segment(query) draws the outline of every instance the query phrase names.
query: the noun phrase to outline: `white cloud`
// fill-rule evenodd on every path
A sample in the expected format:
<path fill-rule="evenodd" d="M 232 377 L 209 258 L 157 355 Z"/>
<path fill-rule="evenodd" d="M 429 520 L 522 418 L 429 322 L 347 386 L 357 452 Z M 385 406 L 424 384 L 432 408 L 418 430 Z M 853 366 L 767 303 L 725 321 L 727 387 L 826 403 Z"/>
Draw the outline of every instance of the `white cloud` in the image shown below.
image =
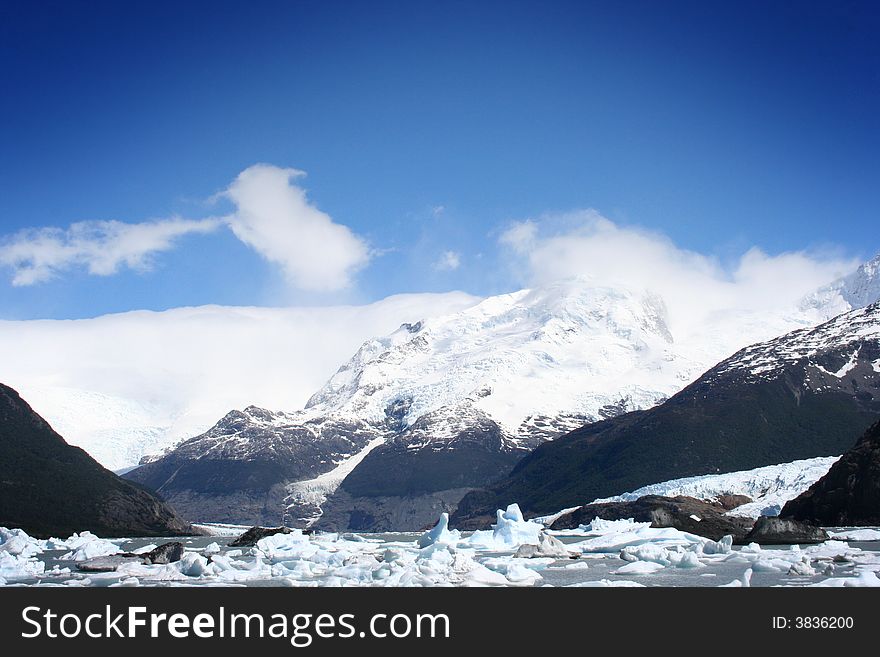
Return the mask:
<path fill-rule="evenodd" d="M 346 288 L 351 284 L 353 275 L 367 264 L 373 254 L 364 240 L 317 208 L 307 199 L 306 191 L 293 181 L 305 174 L 301 171 L 260 164 L 243 170 L 227 189 L 215 196 L 228 198 L 235 206 L 235 211 L 226 217 L 195 220 L 175 218 L 132 224 L 116 221 L 91 221 L 75 223 L 68 228 L 47 227 L 23 230 L 0 242 L 0 264 L 13 269 L 12 285 L 23 286 L 46 282 L 71 269 L 84 268 L 91 274 L 104 276 L 116 273 L 123 267 L 139 270 L 149 269 L 153 255 L 173 248 L 178 238 L 188 234 L 212 232 L 225 223 L 239 240 L 280 268 L 291 287 L 310 291 L 334 291 Z"/>
<path fill-rule="evenodd" d="M 531 220 L 526 220 L 521 222 L 516 222 L 503 232 L 499 239 L 502 244 L 511 248 L 517 253 L 522 254 L 527 253 L 533 246 L 537 236 L 538 224 Z"/>
<path fill-rule="evenodd" d="M 22 230 L 5 239 L 0 246 L 0 263 L 13 269 L 12 285 L 26 286 L 47 281 L 72 268 L 85 267 L 90 274 L 105 276 L 116 273 L 122 266 L 138 270 L 148 269 L 155 254 L 172 249 L 179 238 L 185 235 L 212 232 L 222 223 L 216 219 L 191 220 L 179 218 L 161 220 L 132 224 L 116 221 L 91 221 L 74 223 L 66 229 L 48 227 Z"/>
<path fill-rule="evenodd" d="M 461 264 L 461 257 L 460 253 L 453 251 L 444 251 L 435 262 L 433 268 L 439 271 L 453 271 L 459 268 Z"/>
<path fill-rule="evenodd" d="M 157 312 L 135 311 L 82 320 L 0 321 L 0 358 L 2 382 L 13 387 L 69 441 L 84 448 L 103 463 L 116 469 L 136 462 L 143 453 L 154 453 L 175 440 L 205 431 L 231 409 L 253 404 L 276 410 L 297 410 L 370 337 L 389 334 L 403 323 L 458 311 L 475 304 L 479 299 L 463 293 L 455 293 L 395 295 L 369 305 L 275 308 L 202 306 Z"/>
<path fill-rule="evenodd" d="M 592 209 L 515 223 L 500 235 L 499 242 L 507 247 L 516 265 L 526 272 L 524 284 L 539 284 L 566 277 L 588 276 L 598 285 L 620 285 L 653 291 L 663 297 L 670 312 L 670 321 L 683 331 L 713 313 L 783 308 L 797 303 L 803 296 L 856 267 L 859 261 L 833 255 L 796 252 L 769 255 L 757 248 L 748 249 L 732 266 L 725 266 L 716 258 L 678 247 L 665 235 L 640 228 L 619 226 Z"/>
<path fill-rule="evenodd" d="M 334 223 L 331 217 L 310 203 L 304 190 L 292 181 L 306 174 L 300 171 L 261 164 L 250 167 L 242 172 L 223 194 L 236 205 L 236 211 L 228 219 L 229 226 L 237 237 L 269 261 L 280 266 L 291 285 L 301 289 L 315 291 L 332 291 L 349 287 L 353 274 L 366 265 L 370 258 L 370 251 L 366 243 L 346 226 Z"/>

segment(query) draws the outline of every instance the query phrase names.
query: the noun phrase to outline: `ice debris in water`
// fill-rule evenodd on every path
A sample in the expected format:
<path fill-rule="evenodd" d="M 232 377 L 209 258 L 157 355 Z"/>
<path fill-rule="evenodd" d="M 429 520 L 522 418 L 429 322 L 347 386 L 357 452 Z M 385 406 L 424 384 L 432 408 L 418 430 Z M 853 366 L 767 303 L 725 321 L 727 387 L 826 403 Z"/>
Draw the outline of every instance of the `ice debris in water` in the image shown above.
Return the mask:
<path fill-rule="evenodd" d="M 461 539 L 460 532 L 457 530 L 449 531 L 448 526 L 449 516 L 444 511 L 441 515 L 436 525 L 430 530 L 419 537 L 418 542 L 419 548 L 424 548 L 434 544 L 455 544 Z"/>
<path fill-rule="evenodd" d="M 536 522 L 525 521 L 519 505 L 515 503 L 508 506 L 506 510 L 497 510 L 495 523 L 492 531 L 484 530 L 474 532 L 468 540 L 469 546 L 480 549 L 503 551 L 513 549 L 517 549 L 520 545 L 529 544 L 537 545 L 543 529 L 542 525 Z"/>
<path fill-rule="evenodd" d="M 533 521 L 526 521 L 516 503 L 506 508 L 497 512 L 494 528 L 465 535 L 449 527 L 448 515 L 442 514 L 431 531 L 396 540 L 351 534 L 317 533 L 308 535 L 299 530 L 263 538 L 253 547 L 232 550 L 214 541 L 198 549 L 191 542 L 179 561 L 166 564 L 143 564 L 140 559 L 115 557 L 128 542 L 124 539 L 109 541 L 85 531 L 65 539 L 36 540 L 22 530 L 0 528 L 0 585 L 36 584 L 43 586 L 235 585 L 262 584 L 301 586 L 637 586 L 642 582 L 691 583 L 702 574 L 719 576 L 722 586 L 776 585 L 879 586 L 880 556 L 876 550 L 852 546 L 839 539 L 800 548 L 764 550 L 757 543 L 735 548 L 729 535 L 715 541 L 670 528 L 659 528 L 630 520 L 605 521 L 597 519 L 574 530 L 552 531 Z M 110 571 L 82 573 L 78 568 L 95 555 L 111 565 Z M 46 551 L 65 551 L 59 565 L 46 566 Z M 730 572 L 743 574 L 730 582 Z M 143 553 L 150 545 L 135 551 Z"/>

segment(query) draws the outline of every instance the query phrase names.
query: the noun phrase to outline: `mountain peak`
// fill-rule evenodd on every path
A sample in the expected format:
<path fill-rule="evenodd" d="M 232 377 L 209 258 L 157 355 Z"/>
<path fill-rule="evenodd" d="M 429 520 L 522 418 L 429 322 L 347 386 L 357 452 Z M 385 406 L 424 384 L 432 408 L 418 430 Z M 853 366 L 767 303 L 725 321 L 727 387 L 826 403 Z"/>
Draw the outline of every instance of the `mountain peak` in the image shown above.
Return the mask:
<path fill-rule="evenodd" d="M 649 292 L 598 285 L 589 278 L 576 277 L 489 298 L 465 311 L 404 325 L 386 337 L 368 340 L 309 401 L 306 408 L 348 414 L 375 423 L 386 422 L 389 409 L 397 409 L 394 421 L 408 427 L 424 415 L 442 408 L 455 408 L 467 399 L 514 435 L 528 418 L 535 415 L 577 414 L 587 418 L 600 418 L 599 410 L 619 403 L 622 398 L 632 399 L 637 407 L 650 406 L 681 387 L 677 372 L 670 373 L 668 385 L 643 384 L 643 380 L 653 378 L 643 370 L 658 371 L 668 367 L 673 340 L 663 299 Z M 626 375 L 634 371 L 641 373 L 632 384 Z M 406 412 L 400 417 L 401 400 L 406 400 Z M 608 385 L 609 380 L 620 382 L 621 389 Z"/>
<path fill-rule="evenodd" d="M 864 308 L 880 300 L 880 252 L 870 260 L 859 266 L 857 270 L 836 280 L 804 298 L 799 306 L 803 309 L 824 309 L 827 318 L 854 309 Z"/>

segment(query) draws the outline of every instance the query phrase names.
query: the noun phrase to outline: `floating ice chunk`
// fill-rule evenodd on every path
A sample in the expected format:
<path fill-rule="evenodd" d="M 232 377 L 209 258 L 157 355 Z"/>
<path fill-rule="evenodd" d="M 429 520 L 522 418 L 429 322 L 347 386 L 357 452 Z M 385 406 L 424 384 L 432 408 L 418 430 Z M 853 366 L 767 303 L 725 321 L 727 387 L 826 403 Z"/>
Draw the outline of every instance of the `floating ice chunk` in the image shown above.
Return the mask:
<path fill-rule="evenodd" d="M 18 528 L 8 529 L 5 527 L 0 527 L 0 552 L 7 552 L 8 554 L 26 557 L 30 557 L 43 551 L 44 543 L 31 537 L 23 530 Z"/>
<path fill-rule="evenodd" d="M 115 583 L 108 585 L 111 587 L 137 587 L 142 586 L 138 578 L 132 576 L 130 577 L 126 577 L 122 579 Z"/>
<path fill-rule="evenodd" d="M 496 514 L 496 523 L 493 528 L 493 540 L 496 546 L 503 548 L 516 548 L 523 544 L 537 544 L 543 528 L 539 523 L 526 522 L 518 505 L 515 503 L 508 506 L 505 512 L 498 510 Z"/>
<path fill-rule="evenodd" d="M 616 580 L 600 579 L 602 580 L 588 581 L 567 585 L 567 587 L 644 587 L 645 585 L 640 583 L 628 580 Z"/>
<path fill-rule="evenodd" d="M 79 579 L 74 579 L 63 582 L 63 586 L 74 587 L 87 587 L 92 585 L 92 578 L 77 578 Z"/>
<path fill-rule="evenodd" d="M 752 566 L 753 572 L 787 572 L 791 566 L 790 562 L 777 559 L 764 559 L 762 558 L 755 561 Z"/>
<path fill-rule="evenodd" d="M 61 556 L 60 559 L 65 560 L 84 561 L 98 557 L 113 555 L 119 553 L 120 549 L 116 545 L 102 541 L 94 541 L 85 544 L 73 551 Z"/>
<path fill-rule="evenodd" d="M 531 544 L 524 544 L 519 547 L 514 556 L 520 558 L 544 558 L 548 557 L 557 558 L 571 558 L 573 555 L 567 548 L 564 543 L 542 531 L 539 535 L 537 545 Z"/>
<path fill-rule="evenodd" d="M 658 563 L 664 566 L 670 563 L 668 550 L 660 546 L 648 543 L 636 546 L 626 546 L 620 552 L 620 558 L 625 561 L 632 562 L 642 561 Z"/>
<path fill-rule="evenodd" d="M 430 530 L 421 535 L 418 540 L 418 544 L 419 548 L 424 548 L 430 545 L 437 544 L 456 544 L 461 538 L 459 530 L 448 530 L 448 522 L 449 518 L 448 513 L 443 512 L 436 525 Z"/>
<path fill-rule="evenodd" d="M 53 539 L 53 543 L 57 549 L 66 549 L 70 551 L 59 558 L 62 560 L 83 561 L 97 557 L 113 555 L 122 552 L 118 544 L 119 540 L 113 541 L 102 539 L 87 530 L 79 534 L 75 533 L 64 541 Z"/>
<path fill-rule="evenodd" d="M 704 563 L 700 562 L 696 552 L 688 550 L 689 551 L 670 551 L 669 555 L 670 563 L 673 566 L 680 568 L 697 568 L 704 567 Z"/>
<path fill-rule="evenodd" d="M 159 546 L 153 543 L 146 545 L 131 551 L 134 554 L 140 555 L 141 554 L 145 554 L 150 552 Z"/>
<path fill-rule="evenodd" d="M 742 577 L 727 584 L 720 585 L 720 587 L 750 587 L 751 578 L 753 573 L 753 569 L 749 568 L 744 573 Z"/>
<path fill-rule="evenodd" d="M 178 568 L 182 574 L 189 576 L 197 577 L 206 575 L 213 574 L 213 570 L 208 563 L 207 559 L 198 553 L 192 552 L 186 552 L 177 563 Z"/>
<path fill-rule="evenodd" d="M 816 587 L 880 587 L 880 579 L 874 571 L 866 570 L 861 572 L 858 576 L 830 578 L 812 585 Z"/>
<path fill-rule="evenodd" d="M 880 530 L 876 529 L 849 529 L 851 530 L 829 531 L 828 533 L 831 539 L 843 541 L 880 541 Z"/>
<path fill-rule="evenodd" d="M 208 555 L 216 554 L 220 553 L 221 549 L 217 542 L 212 542 L 203 549 L 204 554 L 210 554 Z"/>
<path fill-rule="evenodd" d="M 525 544 L 538 545 L 543 528 L 542 524 L 524 520 L 519 506 L 515 503 L 508 506 L 505 511 L 497 510 L 495 523 L 492 531 L 484 530 L 476 531 L 467 539 L 461 543 L 475 549 L 498 551 L 507 551 L 514 550 Z"/>
<path fill-rule="evenodd" d="M 591 536 L 584 540 L 569 545 L 568 548 L 586 553 L 619 552 L 625 547 L 647 544 L 652 544 L 657 547 L 692 546 L 705 545 L 707 539 L 671 528 L 653 528 L 644 523 L 632 523 L 639 526 L 633 528 L 628 525 L 622 525 L 624 531 L 614 531 L 610 530 Z"/>
<path fill-rule="evenodd" d="M 0 551 L 0 576 L 6 580 L 27 578 L 42 574 L 45 568 L 44 563 L 33 558 Z"/>
<path fill-rule="evenodd" d="M 796 561 L 790 565 L 788 573 L 789 575 L 804 576 L 814 576 L 817 574 L 811 563 L 809 556 L 803 555 L 799 561 Z"/>
<path fill-rule="evenodd" d="M 659 563 L 647 561 L 633 561 L 617 569 L 616 574 L 626 575 L 630 575 L 634 574 L 639 575 L 651 574 L 659 570 L 663 570 L 665 566 Z"/>
<path fill-rule="evenodd" d="M 517 503 L 511 503 L 507 508 L 502 515 L 506 519 L 515 522 L 524 522 L 524 517 L 522 513 L 520 508 Z"/>
<path fill-rule="evenodd" d="M 702 553 L 706 555 L 729 554 L 732 550 L 733 539 L 732 535 L 725 535 L 718 541 L 707 540 L 702 546 Z"/>
<path fill-rule="evenodd" d="M 507 579 L 511 582 L 522 584 L 533 584 L 542 579 L 542 576 L 534 570 L 518 563 L 513 563 L 508 566 L 505 574 Z"/>
<path fill-rule="evenodd" d="M 271 561 L 310 556 L 318 550 L 317 546 L 312 545 L 308 536 L 303 534 L 300 529 L 294 529 L 289 533 L 284 534 L 280 533 L 265 537 L 259 540 L 255 547 L 255 551 L 262 554 Z"/>
<path fill-rule="evenodd" d="M 650 527 L 651 522 L 635 522 L 633 518 L 616 520 L 604 520 L 600 518 L 594 518 L 590 524 L 580 526 L 584 531 L 592 533 L 618 533 L 630 531 L 635 531 L 642 528 Z"/>

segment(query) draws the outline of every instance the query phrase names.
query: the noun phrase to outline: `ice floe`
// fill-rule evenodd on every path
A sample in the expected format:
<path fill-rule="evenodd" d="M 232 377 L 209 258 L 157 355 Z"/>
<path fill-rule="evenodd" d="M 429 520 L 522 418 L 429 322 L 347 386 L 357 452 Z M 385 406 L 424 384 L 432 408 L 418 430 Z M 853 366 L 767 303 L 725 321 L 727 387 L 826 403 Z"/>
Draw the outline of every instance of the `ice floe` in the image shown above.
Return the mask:
<path fill-rule="evenodd" d="M 232 586 L 263 585 L 307 587 L 318 586 L 504 586 L 671 586 L 675 584 L 737 586 L 880 586 L 880 552 L 867 544 L 852 545 L 847 541 L 872 541 L 880 534 L 877 529 L 842 529 L 831 533 L 832 539 L 817 545 L 764 548 L 756 543 L 736 547 L 729 536 L 716 541 L 670 528 L 655 528 L 644 522 L 595 520 L 572 530 L 549 531 L 539 522 L 525 520 L 519 506 L 513 504 L 497 512 L 493 528 L 469 533 L 450 528 L 448 515 L 442 513 L 435 526 L 423 534 L 377 535 L 306 533 L 298 529 L 261 538 L 253 547 L 229 549 L 227 540 L 211 537 L 186 539 L 178 561 L 162 564 L 145 564 L 142 556 L 157 546 L 144 540 L 116 539 L 108 540 L 85 531 L 66 538 L 36 539 L 19 529 L 0 528 L 0 585 L 75 586 Z M 106 572 L 83 571 L 98 561 L 107 562 Z"/>

